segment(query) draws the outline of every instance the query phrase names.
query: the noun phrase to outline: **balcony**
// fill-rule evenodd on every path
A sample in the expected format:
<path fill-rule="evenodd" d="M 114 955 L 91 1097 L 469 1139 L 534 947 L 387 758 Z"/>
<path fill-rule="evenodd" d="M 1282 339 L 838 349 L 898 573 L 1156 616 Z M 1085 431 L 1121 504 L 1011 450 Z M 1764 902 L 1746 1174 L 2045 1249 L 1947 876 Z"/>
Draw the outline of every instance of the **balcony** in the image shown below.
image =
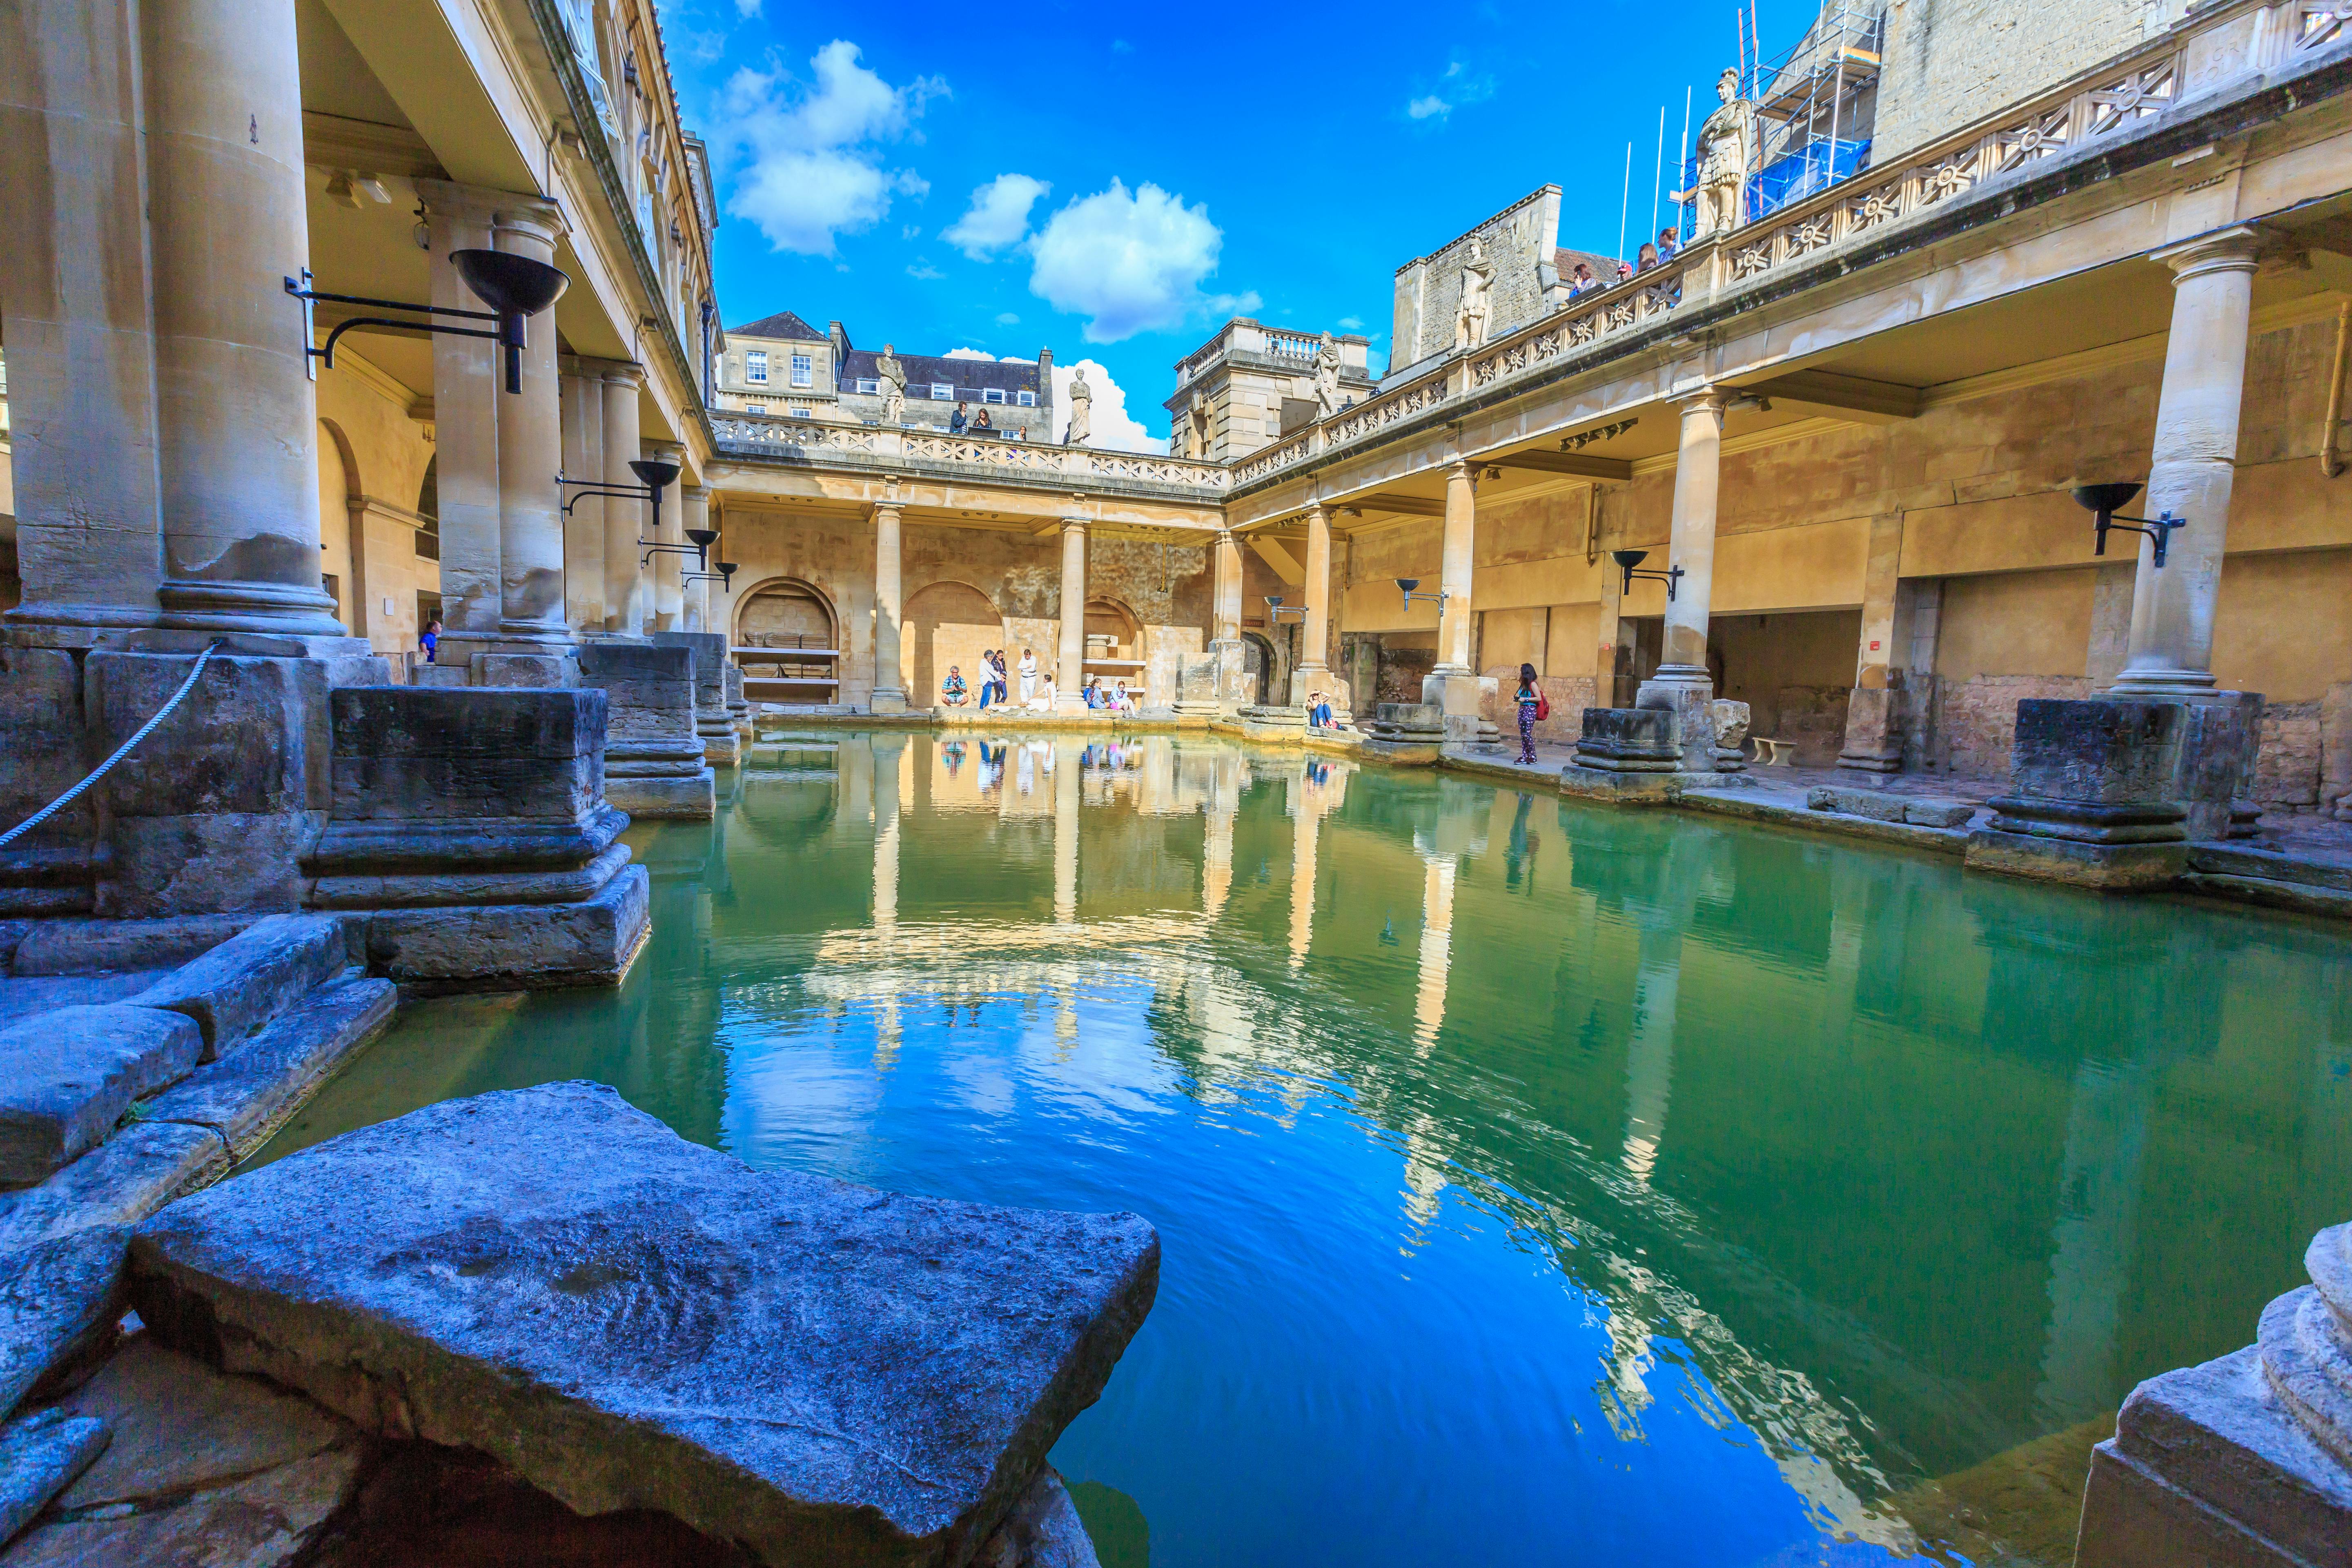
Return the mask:
<path fill-rule="evenodd" d="M 1142 499 L 1213 504 L 1221 501 L 1234 480 L 1225 466 L 1158 455 L 909 429 L 826 424 L 779 416 L 730 412 L 711 415 L 719 456 L 730 460 L 887 475 L 1125 494 Z"/>

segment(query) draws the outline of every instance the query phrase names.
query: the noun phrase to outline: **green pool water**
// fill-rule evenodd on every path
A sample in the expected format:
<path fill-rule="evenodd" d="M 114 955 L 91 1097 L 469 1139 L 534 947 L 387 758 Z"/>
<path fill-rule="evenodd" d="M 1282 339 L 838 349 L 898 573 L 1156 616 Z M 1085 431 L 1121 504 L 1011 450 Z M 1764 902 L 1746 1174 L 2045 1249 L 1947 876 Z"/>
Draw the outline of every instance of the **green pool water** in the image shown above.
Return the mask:
<path fill-rule="evenodd" d="M 2315 925 L 2164 900 L 2104 899 L 1962 874 L 1952 864 L 1812 837 L 1187 738 L 1142 735 L 1115 745 L 835 731 L 765 738 L 722 784 L 719 821 L 631 831 L 653 882 L 654 935 L 619 992 L 420 1003 L 311 1105 L 264 1157 L 446 1097 L 580 1076 L 605 1081 L 684 1134 L 750 1161 L 945 1196 L 1144 1214 L 1165 1247 L 1159 1302 L 1108 1386 L 1055 1450 L 1109 1564 L 1842 1563 L 1925 1554 L 1951 1562 L 2066 1562 L 2084 1455 L 2134 1381 L 2248 1343 L 2262 1304 L 2295 1283 L 2308 1235 L 2352 1215 L 2352 1019 L 2344 936 Z"/>

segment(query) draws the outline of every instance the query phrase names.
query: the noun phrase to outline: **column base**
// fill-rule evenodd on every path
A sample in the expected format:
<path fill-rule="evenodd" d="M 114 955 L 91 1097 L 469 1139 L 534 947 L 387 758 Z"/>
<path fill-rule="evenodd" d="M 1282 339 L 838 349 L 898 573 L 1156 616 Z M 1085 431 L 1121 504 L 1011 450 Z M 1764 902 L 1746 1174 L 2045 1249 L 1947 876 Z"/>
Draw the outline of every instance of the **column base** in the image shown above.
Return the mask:
<path fill-rule="evenodd" d="M 1289 700 L 1290 705 L 1303 707 L 1311 706 L 1311 693 L 1320 691 L 1330 697 L 1335 684 L 1333 671 L 1326 665 L 1302 665 L 1294 668 L 1291 676 Z"/>
<path fill-rule="evenodd" d="M 1410 704 L 1384 703 L 1377 705 L 1373 720 L 1366 726 L 1362 752 L 1399 765 L 1434 765 L 1446 738 L 1444 714 L 1438 705 L 1428 703 Z"/>
<path fill-rule="evenodd" d="M 1702 670 L 1693 676 L 1681 673 L 1674 667 L 1665 667 L 1656 679 L 1640 683 L 1636 694 L 1634 709 L 1670 711 L 1675 717 L 1675 731 L 1684 771 L 1696 773 L 1715 771 L 1717 734 L 1711 681 Z"/>
<path fill-rule="evenodd" d="M 470 654 L 467 662 L 469 683 L 476 687 L 507 689 L 546 689 L 573 687 L 581 684 L 579 665 L 575 654 L 541 651 L 480 651 Z"/>
<path fill-rule="evenodd" d="M 875 714 L 903 714 L 908 711 L 908 700 L 906 693 L 900 689 L 876 689 L 869 698 L 868 711 Z"/>
<path fill-rule="evenodd" d="M 259 581 L 165 580 L 157 589 L 161 626 L 171 629 L 214 632 L 236 632 L 305 637 L 349 637 L 349 633 L 335 616 L 335 603 L 312 579 L 311 585 Z M 275 540 L 278 546 L 294 547 L 292 541 Z"/>

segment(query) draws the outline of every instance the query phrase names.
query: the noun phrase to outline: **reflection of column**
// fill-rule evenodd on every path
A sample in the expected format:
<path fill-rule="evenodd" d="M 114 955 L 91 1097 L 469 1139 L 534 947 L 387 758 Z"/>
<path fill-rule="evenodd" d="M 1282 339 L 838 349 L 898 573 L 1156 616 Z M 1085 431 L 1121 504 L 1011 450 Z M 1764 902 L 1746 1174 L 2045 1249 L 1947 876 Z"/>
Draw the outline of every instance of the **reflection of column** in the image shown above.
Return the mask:
<path fill-rule="evenodd" d="M 161 605 L 171 626 L 345 637 L 320 580 L 316 398 L 293 309 L 276 286 L 309 257 L 300 74 L 293 0 L 143 0 L 138 67 L 145 73 L 145 196 L 152 271 L 158 468 L 164 541 Z M 112 6 L 40 8 L 28 12 L 34 27 L 76 28 L 79 12 L 100 17 Z M 66 265 L 87 266 L 88 257 L 65 256 Z"/>
<path fill-rule="evenodd" d="M 1057 923 L 1067 924 L 1076 920 L 1077 895 L 1080 775 L 1079 747 L 1072 742 L 1056 742 L 1055 745 L 1054 804 L 1055 917 Z"/>
<path fill-rule="evenodd" d="M 684 557 L 671 550 L 656 555 L 650 565 L 653 581 L 656 630 L 682 631 Z M 664 544 L 677 546 L 685 544 L 683 508 L 678 490 L 672 491 L 671 504 L 664 507 L 656 538 Z M 646 455 L 678 467 L 682 479 L 686 463 L 683 448 L 674 443 L 650 443 Z"/>
<path fill-rule="evenodd" d="M 709 608 L 709 583 L 706 576 L 685 585 L 682 629 L 691 634 L 711 630 Z M 678 489 L 681 532 L 709 529 L 709 487 L 700 485 L 686 485 Z M 705 574 L 715 567 L 716 553 L 700 568 Z"/>
<path fill-rule="evenodd" d="M 1671 1085 L 1682 934 L 1679 926 L 1641 931 L 1628 1062 L 1628 1114 L 1622 1164 L 1636 1181 L 1647 1186 L 1664 1132 Z"/>
<path fill-rule="evenodd" d="M 902 561 L 900 509 L 896 503 L 883 503 L 874 508 L 876 552 L 875 580 L 875 679 L 869 707 L 875 713 L 903 713 L 908 706 L 901 672 Z"/>
<path fill-rule="evenodd" d="M 446 662 L 464 663 L 464 653 L 497 638 L 500 608 L 499 452 L 497 427 L 501 395 L 500 351 L 484 340 L 436 333 L 431 340 L 434 368 L 435 473 L 440 550 L 439 567 Z M 431 302 L 439 308 L 479 310 L 482 307 L 448 259 L 456 250 L 488 247 L 491 215 L 499 194 L 422 179 L 415 184 L 425 208 L 430 255 Z"/>
<path fill-rule="evenodd" d="M 1309 693 L 1328 685 L 1328 648 L 1329 612 L 1330 535 L 1328 509 L 1318 503 L 1308 510 L 1304 589 L 1305 616 L 1303 619 L 1300 660 L 1293 674 L 1292 703 L 1304 705 Z"/>
<path fill-rule="evenodd" d="M 2049 1284 L 2051 1310 L 2033 1414 L 2043 1429 L 2057 1429 L 2113 1410 L 2118 1391 L 2111 1380 L 2120 1305 L 2130 1274 L 2148 1122 L 2156 1089 L 2154 1068 L 2142 1063 L 2085 1060 L 2075 1073 L 2060 1184 Z"/>
<path fill-rule="evenodd" d="M 1243 593 L 1243 565 L 1238 542 L 1229 531 L 1220 530 L 1213 547 L 1213 576 L 1212 615 L 1212 639 L 1230 642 L 1239 639 Z"/>
<path fill-rule="evenodd" d="M 877 932 L 887 935 L 896 932 L 899 873 L 899 811 L 901 774 L 899 755 L 907 744 L 904 736 L 877 737 L 874 741 L 874 761 L 871 781 L 874 828 L 873 923 Z"/>
<path fill-rule="evenodd" d="M 1683 403 L 1679 449 L 1674 487 L 1668 569 L 1679 565 L 1685 573 L 1665 609 L 1662 663 L 1652 683 L 1712 689 L 1707 657 L 1712 574 L 1717 531 L 1721 435 L 1727 395 L 1711 389 Z"/>
<path fill-rule="evenodd" d="M 1421 1054 L 1426 1055 L 1435 1044 L 1444 1020 L 1450 958 L 1450 933 L 1457 865 L 1453 855 L 1423 851 L 1425 872 L 1423 919 L 1415 1002 L 1415 1041 Z"/>
<path fill-rule="evenodd" d="M 1213 921 L 1221 912 L 1229 895 L 1232 879 L 1233 839 L 1235 808 L 1233 799 L 1223 788 L 1214 788 L 1206 806 L 1202 900 L 1204 917 Z"/>
<path fill-rule="evenodd" d="M 552 648 L 571 641 L 564 618 L 562 519 L 555 479 L 562 459 L 556 329 L 551 311 L 529 323 L 521 356 L 520 393 L 502 395 L 498 426 L 501 606 L 499 626 L 504 641 Z M 564 226 L 557 206 L 533 197 L 503 197 L 491 226 L 493 248 L 551 265 Z"/>
<path fill-rule="evenodd" d="M 5 615 L 8 623 L 98 628 L 153 625 L 162 565 L 150 253 L 142 157 L 136 7 L 115 5 L 78 16 L 71 25 L 45 23 L 42 9 L 11 8 L 30 26 L 10 29 L 0 72 L 0 328 L 11 374 L 14 511 L 23 602 Z"/>
<path fill-rule="evenodd" d="M 1291 785 L 1294 839 L 1290 888 L 1289 963 L 1293 973 L 1303 968 L 1311 942 L 1315 907 L 1319 826 L 1322 816 L 1318 789 L 1303 775 L 1293 779 Z"/>
<path fill-rule="evenodd" d="M 646 635 L 648 606 L 639 544 L 646 510 L 644 500 L 617 495 L 604 500 L 604 555 L 605 627 L 612 634 L 635 638 Z M 641 458 L 639 396 L 645 373 L 637 364 L 610 366 L 604 375 L 604 481 L 612 486 L 635 486 L 642 483 L 627 464 Z"/>
<path fill-rule="evenodd" d="M 1083 690 L 1084 621 L 1087 600 L 1087 524 L 1083 519 L 1066 518 L 1062 521 L 1062 552 L 1056 709 L 1086 710 Z"/>
<path fill-rule="evenodd" d="M 2175 294 L 2144 516 L 2173 515 L 2188 521 L 2169 541 L 2167 567 L 2156 570 L 2144 538 L 2135 585 L 2129 647 L 2123 672 L 2111 689 L 2119 695 L 2193 695 L 2215 689 L 2211 651 L 2238 442 L 2258 233 L 2240 225 L 2155 254 L 2174 271 Z"/>
<path fill-rule="evenodd" d="M 563 519 L 566 619 L 575 635 L 604 629 L 603 497 L 566 489 L 560 499 L 573 502 Z M 603 473 L 603 384 L 601 364 L 567 355 L 561 360 L 562 473 L 569 479 L 591 479 Z"/>

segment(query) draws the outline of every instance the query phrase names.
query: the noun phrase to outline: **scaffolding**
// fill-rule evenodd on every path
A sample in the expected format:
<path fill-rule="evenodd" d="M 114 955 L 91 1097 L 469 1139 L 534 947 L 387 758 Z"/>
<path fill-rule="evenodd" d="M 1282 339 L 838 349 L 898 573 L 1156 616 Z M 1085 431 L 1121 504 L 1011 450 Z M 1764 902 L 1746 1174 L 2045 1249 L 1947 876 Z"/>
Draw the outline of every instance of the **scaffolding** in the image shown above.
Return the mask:
<path fill-rule="evenodd" d="M 1758 109 L 1761 143 L 1758 168 L 1748 176 L 1747 211 L 1750 221 L 1849 178 L 1868 165 L 1885 25 L 1884 0 L 1828 0 L 1801 38 L 1777 58 L 1751 62 L 1739 89 Z M 1683 188 L 1696 186 L 1698 160 L 1689 156 L 1684 164 Z M 1692 210 L 1685 205 L 1684 222 L 1688 226 Z"/>

